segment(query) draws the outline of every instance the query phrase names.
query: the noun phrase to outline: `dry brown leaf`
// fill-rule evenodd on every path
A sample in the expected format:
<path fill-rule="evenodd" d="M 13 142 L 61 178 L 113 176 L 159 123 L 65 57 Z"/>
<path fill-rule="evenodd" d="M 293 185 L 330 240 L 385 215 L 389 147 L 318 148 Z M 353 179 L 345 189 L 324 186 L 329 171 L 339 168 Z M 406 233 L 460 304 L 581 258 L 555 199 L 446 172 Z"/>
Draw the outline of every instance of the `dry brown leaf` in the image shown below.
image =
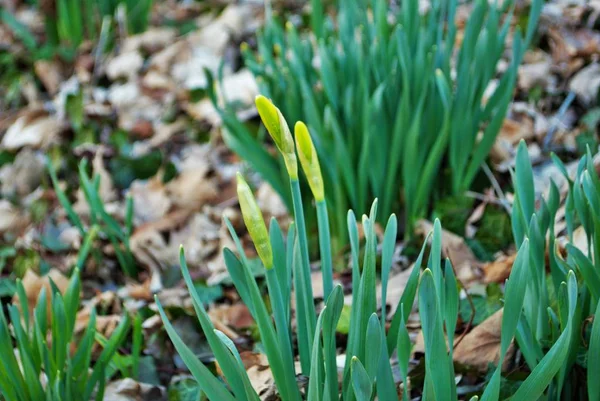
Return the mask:
<path fill-rule="evenodd" d="M 221 62 L 221 58 L 209 49 L 202 47 L 196 47 L 189 45 L 181 52 L 177 56 L 178 61 L 171 67 L 171 75 L 177 81 L 178 85 L 187 89 L 206 88 L 208 81 L 205 71 L 206 69 L 216 74 Z"/>
<path fill-rule="evenodd" d="M 143 120 L 139 120 L 134 125 L 131 130 L 131 134 L 137 139 L 146 139 L 152 137 L 154 130 L 153 125 L 151 121 Z"/>
<path fill-rule="evenodd" d="M 245 369 L 249 369 L 253 366 L 268 367 L 268 360 L 265 354 L 261 353 L 258 353 L 250 351 L 244 351 L 240 352 L 241 359 Z"/>
<path fill-rule="evenodd" d="M 151 301 L 153 298 L 153 294 L 150 288 L 151 284 L 151 279 L 146 279 L 142 284 L 136 283 L 129 283 L 123 288 L 119 292 L 119 297 L 124 298 L 129 298 L 137 300 Z"/>
<path fill-rule="evenodd" d="M 324 295 L 324 290 L 322 276 L 323 278 L 321 269 L 317 269 L 319 270 L 313 270 L 311 273 L 311 279 L 313 295 L 314 299 L 323 299 Z"/>
<path fill-rule="evenodd" d="M 173 42 L 175 39 L 177 34 L 177 30 L 173 28 L 163 27 L 152 27 L 140 34 L 127 37 L 123 44 L 123 52 L 125 53 L 142 50 L 145 53 L 152 54 L 166 47 L 171 47 Z"/>
<path fill-rule="evenodd" d="M 58 93 L 59 88 L 64 79 L 61 69 L 60 64 L 55 60 L 39 60 L 34 63 L 34 69 L 36 74 L 50 95 L 53 96 Z"/>
<path fill-rule="evenodd" d="M 127 378 L 115 381 L 108 384 L 105 389 L 104 399 L 111 401 L 167 401 L 167 394 L 165 390 L 162 386 L 157 386 L 149 384 L 137 382 L 130 378 Z"/>
<path fill-rule="evenodd" d="M 0 144 L 0 149 L 15 150 L 27 146 L 38 148 L 44 148 L 58 140 L 58 136 L 61 129 L 61 124 L 55 117 L 40 109 L 27 109 L 8 129 L 4 135 Z"/>
<path fill-rule="evenodd" d="M 288 215 L 287 209 L 281 198 L 273 189 L 269 184 L 263 182 L 259 187 L 256 195 L 256 199 L 261 211 L 268 216 L 278 218 L 278 219 Z M 265 217 L 268 219 L 270 217 Z"/>
<path fill-rule="evenodd" d="M 481 264 L 477 259 L 465 241 L 463 237 L 442 229 L 442 247 L 443 255 L 451 260 L 457 279 L 467 287 L 473 282 L 479 278 L 479 271 Z M 426 220 L 419 220 L 416 225 L 416 232 L 424 237 L 428 233 L 433 230 L 433 224 Z"/>
<path fill-rule="evenodd" d="M 119 83 L 112 84 L 108 91 L 108 99 L 115 110 L 118 110 L 118 118 L 119 116 L 118 126 L 126 130 L 131 130 L 137 122 L 142 120 L 149 121 L 154 121 L 160 118 L 164 111 L 164 104 L 160 101 L 156 100 L 142 92 L 139 82 L 135 81 L 129 81 L 123 84 Z M 134 145 L 134 156 L 142 156 L 136 152 L 135 143 Z"/>
<path fill-rule="evenodd" d="M 195 210 L 199 210 L 203 204 L 217 196 L 217 188 L 215 180 L 209 176 L 212 168 L 209 159 L 212 146 L 208 145 L 196 145 L 188 146 L 184 151 L 182 161 L 179 167 L 180 174 L 166 185 L 168 195 L 175 206 Z"/>
<path fill-rule="evenodd" d="M 176 92 L 176 85 L 167 74 L 164 74 L 157 71 L 152 70 L 143 76 L 142 83 L 143 87 L 147 90 L 158 91 L 169 91 Z"/>
<path fill-rule="evenodd" d="M 264 367 L 254 366 L 247 370 L 248 377 L 250 378 L 250 383 L 262 400 L 266 399 L 271 389 L 273 389 L 274 385 L 272 373 L 269 367 Z"/>
<path fill-rule="evenodd" d="M 583 253 L 587 255 L 589 251 L 587 236 L 583 227 L 584 226 L 580 226 L 574 230 L 573 233 L 573 239 L 572 244 L 576 247 Z"/>
<path fill-rule="evenodd" d="M 234 248 L 222 221 L 223 215 L 228 214 L 237 222 L 236 216 L 228 212 L 228 209 L 213 208 L 206 206 L 200 212 L 194 213 L 185 209 L 179 209 L 154 222 L 143 225 L 137 228 L 130 240 L 130 245 L 133 253 L 138 261 L 147 266 L 155 273 L 172 265 L 172 261 L 178 259 L 179 251 L 182 244 L 186 252 L 186 259 L 190 270 L 200 274 L 207 280 L 216 275 L 226 271 L 220 250 L 224 245 Z M 162 234 L 169 233 L 168 237 Z"/>
<path fill-rule="evenodd" d="M 536 51 L 532 52 L 527 52 L 524 60 L 524 64 L 519 67 L 518 72 L 518 87 L 525 91 L 529 91 L 535 86 L 540 86 L 544 89 L 546 89 L 552 76 L 551 74 L 552 58 L 547 54 L 542 51 Z"/>
<path fill-rule="evenodd" d="M 247 28 L 251 24 L 256 20 L 253 17 L 253 8 L 251 4 L 247 3 L 241 4 L 231 4 L 225 8 L 219 16 L 204 27 L 196 32 L 190 34 L 188 40 L 193 44 L 194 48 L 203 48 L 207 49 L 218 57 L 222 57 L 228 44 L 230 43 L 231 39 L 241 35 Z"/>
<path fill-rule="evenodd" d="M 140 52 L 136 50 L 122 53 L 109 61 L 106 68 L 106 72 L 109 79 L 114 80 L 121 78 L 131 79 L 135 77 L 143 66 L 143 58 Z"/>
<path fill-rule="evenodd" d="M 219 127 L 222 125 L 222 121 L 218 111 L 215 108 L 210 99 L 205 98 L 197 102 L 183 102 L 182 107 L 189 116 L 198 121 L 206 122 L 213 127 Z"/>
<path fill-rule="evenodd" d="M 487 371 L 489 363 L 498 363 L 500 348 L 500 338 L 503 310 L 501 309 L 489 317 L 484 321 L 469 332 L 455 348 L 453 356 L 454 361 L 477 369 L 481 371 Z M 502 368 L 504 371 L 508 368 L 515 350 L 512 343 L 507 352 Z"/>
<path fill-rule="evenodd" d="M 146 181 L 138 180 L 133 181 L 129 189 L 129 195 L 132 197 L 134 214 L 135 224 L 138 225 L 156 221 L 165 216 L 171 207 L 172 203 L 168 196 L 160 174 L 158 174 Z"/>
<path fill-rule="evenodd" d="M 217 196 L 217 188 L 214 182 L 203 173 L 201 169 L 195 171 L 191 170 L 182 171 L 176 178 L 170 181 L 167 185 L 168 196 L 175 205 L 182 208 L 186 208 L 194 210 L 198 210 L 204 204 Z"/>
<path fill-rule="evenodd" d="M 503 256 L 492 262 L 484 264 L 482 268 L 484 273 L 484 283 L 490 283 L 494 282 L 497 283 L 503 283 L 509 276 L 512 269 L 512 266 L 516 257 L 516 254 L 507 256 Z"/>
<path fill-rule="evenodd" d="M 589 29 L 583 28 L 575 31 L 571 30 L 566 27 L 550 27 L 548 31 L 549 43 L 555 64 L 559 65 L 576 57 L 582 57 L 587 58 L 596 55 L 600 52 L 600 33 Z"/>
<path fill-rule="evenodd" d="M 193 306 L 191 298 L 187 289 L 185 288 L 166 288 L 159 292 L 157 295 L 161 305 L 166 309 L 173 308 L 180 308 L 184 309 L 193 310 Z"/>
<path fill-rule="evenodd" d="M 39 295 L 44 287 L 45 287 L 48 312 L 50 316 L 51 310 L 50 295 L 52 291 L 50 280 L 52 280 L 61 293 L 64 294 L 69 284 L 69 279 L 58 270 L 53 267 L 47 274 L 41 277 L 36 274 L 32 269 L 27 269 L 27 270 L 22 280 L 30 312 L 36 306 Z M 18 303 L 18 299 L 16 295 L 13 298 L 13 303 Z"/>
<path fill-rule="evenodd" d="M 534 134 L 534 123 L 533 119 L 524 113 L 511 113 L 510 118 L 505 119 L 499 133 L 498 138 L 499 139 L 507 141 L 513 145 L 518 144 L 523 139 L 531 139 Z"/>
<path fill-rule="evenodd" d="M 254 320 L 248 308 L 242 303 L 236 303 L 231 305 L 217 305 L 209 310 L 209 315 L 213 321 L 217 321 L 236 329 L 242 329 L 250 327 L 254 324 Z"/>
<path fill-rule="evenodd" d="M 174 245 L 168 243 L 160 232 L 170 232 L 180 225 L 184 225 L 191 215 L 192 211 L 181 209 L 167 214 L 162 218 L 154 222 L 144 224 L 136 228 L 133 234 L 130 238 L 130 248 L 137 261 L 146 266 L 153 272 L 160 272 L 163 266 L 170 266 L 173 260 L 178 260 L 179 244 Z"/>
<path fill-rule="evenodd" d="M 582 102 L 589 105 L 596 100 L 600 87 L 600 64 L 594 63 L 582 69 L 570 80 L 569 85 L 570 90 L 574 92 Z"/>
<path fill-rule="evenodd" d="M 151 57 L 149 63 L 151 69 L 160 73 L 164 74 L 168 74 L 171 66 L 176 58 L 187 48 L 187 44 L 183 39 L 170 45 L 166 47 L 162 50 Z"/>
<path fill-rule="evenodd" d="M 389 278 L 388 283 L 387 293 L 386 300 L 386 304 L 390 307 L 387 309 L 389 315 L 394 314 L 399 304 L 400 299 L 403 293 L 411 273 L 414 266 L 413 264 L 409 268 L 394 275 Z M 378 304 L 381 305 L 381 282 L 377 286 L 377 296 Z"/>
<path fill-rule="evenodd" d="M 21 211 L 10 203 L 7 199 L 0 199 L 0 234 L 7 232 L 11 232 L 15 236 L 29 224 L 29 219 L 28 215 Z"/>
<path fill-rule="evenodd" d="M 488 204 L 488 200 L 485 200 L 477 206 L 472 212 L 466 222 L 465 231 L 465 238 L 473 238 L 477 232 L 477 228 L 475 224 L 480 221 L 484 214 L 486 208 Z M 491 198 L 496 197 L 491 189 L 485 194 Z"/>
<path fill-rule="evenodd" d="M 245 68 L 235 73 L 227 76 L 223 80 L 222 85 L 219 86 L 217 94 L 221 102 L 225 99 L 231 103 L 242 104 L 254 109 L 254 98 L 258 95 L 259 89 L 253 74 L 247 69 Z"/>
<path fill-rule="evenodd" d="M 8 163 L 0 167 L 0 196 L 10 197 L 17 196 L 22 199 L 33 192 L 40 184 L 46 170 L 44 162 L 44 155 L 37 151 L 28 148 L 24 148 L 18 153 L 13 163 Z"/>

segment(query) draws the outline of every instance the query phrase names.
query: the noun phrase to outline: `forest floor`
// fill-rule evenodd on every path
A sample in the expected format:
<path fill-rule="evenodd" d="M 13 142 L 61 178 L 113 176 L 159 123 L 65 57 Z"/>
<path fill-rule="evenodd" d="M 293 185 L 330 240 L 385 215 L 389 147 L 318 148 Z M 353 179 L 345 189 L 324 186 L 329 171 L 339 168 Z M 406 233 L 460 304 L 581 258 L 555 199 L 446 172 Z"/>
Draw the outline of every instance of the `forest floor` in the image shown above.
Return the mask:
<path fill-rule="evenodd" d="M 216 0 L 197 2 L 156 1 L 149 30 L 139 35 L 118 37 L 112 50 L 104 55 L 92 44 L 85 44 L 72 61 L 35 59 L 6 26 L 0 25 L 0 292 L 3 306 L 12 300 L 17 278 L 21 278 L 31 305 L 50 278 L 63 290 L 83 242 L 80 231 L 71 222 L 50 180 L 46 159 L 51 159 L 64 189 L 87 230 L 91 227 L 90 206 L 79 183 L 78 162 L 87 158 L 92 173 L 99 177 L 98 194 L 108 214 L 124 223 L 128 196 L 133 203 L 133 229 L 128 240 L 136 270 L 131 278 L 123 272 L 111 242 L 101 236 L 94 241 L 92 254 L 82 268 L 83 304 L 76 328 L 85 328 L 91 306 L 99 310 L 98 330 L 108 337 L 125 313 L 143 316 L 143 355 L 137 380 L 125 380 L 117 373 L 107 387 L 107 399 L 129 400 L 156 399 L 156 393 L 173 400 L 193 399 L 195 389 L 189 373 L 167 337 L 153 300 L 156 293 L 182 339 L 206 363 L 213 357 L 199 326 L 179 269 L 179 247 L 183 244 L 190 271 L 214 325 L 235 340 L 255 387 L 267 395 L 273 383 L 266 359 L 254 349 L 255 322 L 232 286 L 220 250 L 233 244 L 221 217 L 229 216 L 250 255 L 256 255 L 241 220 L 235 188 L 235 171 L 248 171 L 248 167 L 224 145 L 221 135 L 222 121 L 204 91 L 207 81 L 203 68 L 216 72 L 222 65 L 224 77 L 221 95 L 246 107 L 242 116 L 249 125 L 259 127 L 254 101 L 259 89 L 251 73 L 241 65 L 240 43 L 256 44 L 254 35 L 265 19 L 261 2 Z M 511 107 L 490 156 L 488 179 L 478 182 L 475 189 L 461 197 L 442 200 L 430 214 L 431 219 L 418 222 L 418 237 L 410 242 L 398 240 L 389 287 L 388 303 L 396 306 L 417 250 L 434 217 L 442 219 L 446 257 L 450 257 L 466 292 L 462 293 L 457 333 L 465 334 L 454 354 L 465 394 L 479 387 L 499 348 L 502 286 L 510 271 L 515 254 L 509 214 L 512 197 L 510 174 L 519 140 L 526 140 L 532 161 L 537 194 L 547 193 L 552 178 L 565 194 L 567 187 L 549 157 L 555 151 L 571 170 L 588 145 L 597 149 L 600 117 L 600 1 L 547 1 L 532 48 L 526 53 Z M 250 174 L 263 213 L 289 222 L 289 212 L 271 188 Z M 14 12 L 34 32 L 43 32 L 41 13 L 21 3 Z M 415 344 L 413 379 L 417 382 L 422 368 L 418 315 L 410 324 Z M 301 2 L 273 2 L 276 9 L 292 16 L 308 12 Z M 334 277 L 351 293 L 347 267 L 339 266 Z M 319 299 L 320 276 L 314 272 L 315 298 Z M 470 5 L 460 7 L 458 18 L 466 18 Z M 566 223 L 559 217 L 557 233 L 563 233 Z M 131 350 L 126 342 L 119 352 L 126 356 Z M 513 366 L 516 379 L 520 366 Z"/>

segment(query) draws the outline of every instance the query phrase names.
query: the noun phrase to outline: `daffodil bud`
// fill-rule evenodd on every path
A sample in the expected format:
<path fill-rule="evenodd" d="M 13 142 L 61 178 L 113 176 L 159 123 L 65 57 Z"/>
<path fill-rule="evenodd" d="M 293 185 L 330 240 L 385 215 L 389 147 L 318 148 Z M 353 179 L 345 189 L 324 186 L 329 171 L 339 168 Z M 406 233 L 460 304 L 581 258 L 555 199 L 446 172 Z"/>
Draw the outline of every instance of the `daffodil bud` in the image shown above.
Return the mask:
<path fill-rule="evenodd" d="M 255 103 L 260 116 L 270 135 L 273 139 L 278 149 L 282 155 L 289 175 L 291 179 L 297 179 L 298 175 L 296 154 L 292 136 L 286 121 L 279 109 L 269 100 L 265 97 L 260 95 L 256 97 Z"/>
<path fill-rule="evenodd" d="M 273 267 L 273 258 L 272 249 L 268 232 L 261 212 L 257 204 L 253 194 L 250 188 L 240 173 L 237 173 L 237 192 L 243 218 L 245 224 L 259 256 L 265 267 L 269 269 Z"/>
<path fill-rule="evenodd" d="M 299 160 L 303 170 L 307 178 L 314 197 L 317 202 L 324 200 L 324 187 L 322 175 L 317 154 L 309 132 L 305 124 L 299 121 L 295 126 L 295 137 Z"/>

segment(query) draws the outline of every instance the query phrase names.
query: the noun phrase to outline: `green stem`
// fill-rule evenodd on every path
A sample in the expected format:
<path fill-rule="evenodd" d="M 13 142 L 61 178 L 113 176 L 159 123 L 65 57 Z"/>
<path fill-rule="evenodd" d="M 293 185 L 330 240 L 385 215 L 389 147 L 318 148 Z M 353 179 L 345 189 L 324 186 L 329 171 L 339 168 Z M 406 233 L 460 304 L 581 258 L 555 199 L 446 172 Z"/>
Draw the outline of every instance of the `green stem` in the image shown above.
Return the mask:
<path fill-rule="evenodd" d="M 267 358 L 271 367 L 275 383 L 280 391 L 283 399 L 288 399 L 288 395 L 287 391 L 288 387 L 288 379 L 284 367 L 284 363 L 281 357 L 276 332 L 269 314 L 263 301 L 262 296 L 255 279 L 246 267 L 244 273 L 248 287 L 249 294 L 255 313 L 254 318 L 259 329 L 260 337 L 266 352 Z M 281 391 L 283 388 L 285 391 Z"/>
<path fill-rule="evenodd" d="M 324 300 L 327 300 L 333 288 L 333 275 L 331 249 L 331 242 L 329 222 L 326 200 L 323 200 L 316 202 L 318 226 L 320 252 L 322 276 L 324 293 Z"/>
<path fill-rule="evenodd" d="M 298 179 L 290 179 L 291 185 L 295 219 L 295 223 L 298 236 L 297 236 L 301 260 L 301 268 L 300 270 L 301 278 L 305 285 L 303 289 L 305 299 L 309 301 L 313 300 L 313 293 L 311 283 L 311 275 L 305 222 L 303 208 L 300 186 Z M 304 317 L 307 322 L 307 332 L 311 340 L 314 336 L 316 325 L 316 318 L 313 304 L 312 310 L 306 309 L 305 312 L 308 315 Z"/>
<path fill-rule="evenodd" d="M 90 251 L 94 241 L 99 231 L 99 227 L 97 225 L 93 225 L 87 234 L 84 241 L 79 253 L 76 264 L 76 267 L 83 271 L 84 265 L 88 255 Z"/>
<path fill-rule="evenodd" d="M 290 340 L 289 327 L 279 281 L 275 267 L 266 270 L 267 285 L 272 306 L 281 355 L 288 395 L 295 401 L 300 401 L 301 397 L 296 380 L 293 356 Z"/>

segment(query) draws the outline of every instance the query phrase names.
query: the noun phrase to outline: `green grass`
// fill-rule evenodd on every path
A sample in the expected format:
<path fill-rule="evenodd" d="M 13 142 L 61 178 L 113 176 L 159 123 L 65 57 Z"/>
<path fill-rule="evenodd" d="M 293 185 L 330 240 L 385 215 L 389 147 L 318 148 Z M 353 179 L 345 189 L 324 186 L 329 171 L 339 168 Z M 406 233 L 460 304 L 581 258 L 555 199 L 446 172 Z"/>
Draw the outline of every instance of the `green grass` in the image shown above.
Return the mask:
<path fill-rule="evenodd" d="M 118 10 L 123 10 L 125 17 L 125 28 L 129 34 L 141 33 L 147 29 L 153 2 L 152 0 L 56 0 L 54 13 L 43 10 L 38 1 L 34 1 L 35 5 L 43 15 L 45 23 L 44 37 L 40 40 L 31 33 L 26 26 L 17 20 L 14 15 L 5 9 L 0 10 L 0 20 L 9 27 L 29 52 L 32 59 L 40 59 L 51 58 L 56 55 L 66 60 L 72 60 L 76 57 L 79 47 L 86 41 L 98 42 L 105 45 L 109 37 L 115 34 L 115 18 Z"/>
<path fill-rule="evenodd" d="M 89 219 L 90 227 L 86 226 L 79 215 L 75 211 L 67 195 L 61 186 L 55 169 L 49 157 L 47 166 L 54 189 L 59 202 L 64 209 L 70 222 L 78 229 L 84 241 L 82 246 L 88 253 L 93 247 L 93 242 L 100 234 L 112 244 L 116 257 L 121 268 L 126 275 L 134 278 L 137 274 L 137 269 L 135 259 L 130 249 L 129 240 L 133 231 L 133 201 L 129 196 L 126 201 L 125 220 L 123 225 L 106 211 L 104 204 L 99 192 L 100 188 L 100 175 L 89 177 L 87 160 L 82 160 L 79 164 L 78 170 L 79 184 L 90 210 Z M 85 258 L 79 257 L 77 263 L 77 267 L 83 270 Z"/>
<path fill-rule="evenodd" d="M 18 303 L 8 306 L 9 320 L 0 312 L 0 394 L 5 401 L 88 401 L 94 397 L 98 400 L 103 399 L 105 384 L 109 376 L 107 369 L 128 331 L 130 323 L 126 315 L 107 341 L 96 332 L 96 312 L 92 311 L 87 328 L 80 339 L 75 340 L 74 331 L 77 312 L 80 306 L 81 282 L 76 269 L 63 296 L 53 282 L 49 294 L 44 287 L 41 292 L 36 307 L 30 311 L 25 290 L 21 282 L 17 283 Z M 102 343 L 102 350 L 92 367 L 92 351 L 97 342 Z M 12 349 L 15 343 L 18 354 Z"/>

